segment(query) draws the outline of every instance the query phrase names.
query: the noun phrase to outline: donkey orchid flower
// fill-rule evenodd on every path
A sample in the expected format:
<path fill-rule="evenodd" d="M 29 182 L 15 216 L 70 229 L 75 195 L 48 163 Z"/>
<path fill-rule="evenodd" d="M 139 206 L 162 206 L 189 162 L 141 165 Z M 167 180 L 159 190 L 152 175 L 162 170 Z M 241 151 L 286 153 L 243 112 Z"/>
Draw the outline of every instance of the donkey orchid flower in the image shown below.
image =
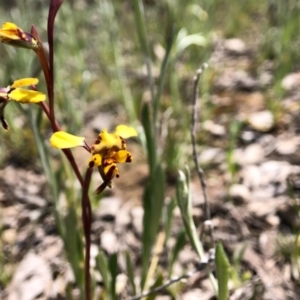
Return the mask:
<path fill-rule="evenodd" d="M 4 118 L 4 109 L 7 104 L 11 101 L 15 101 L 21 103 L 38 103 L 46 100 L 46 96 L 45 94 L 35 90 L 26 89 L 21 87 L 31 86 L 35 86 L 38 82 L 38 78 L 26 78 L 20 79 L 15 81 L 9 86 L 5 88 L 0 88 L 0 119 L 2 126 L 5 130 L 8 130 L 8 125 Z"/>
<path fill-rule="evenodd" d="M 132 162 L 132 154 L 126 150 L 126 144 L 125 139 L 138 135 L 134 128 L 123 125 L 118 125 L 114 133 L 108 133 L 106 129 L 102 130 L 99 134 L 93 145 L 89 148 L 86 144 L 83 137 L 75 136 L 63 131 L 54 132 L 50 139 L 50 143 L 54 148 L 63 149 L 77 147 L 83 147 L 87 149 L 90 149 L 91 157 L 88 163 L 89 168 L 96 166 L 104 182 L 97 188 L 96 193 L 98 194 L 102 192 L 107 186 L 111 188 L 112 186 L 111 181 L 114 177 L 118 177 L 120 176 L 117 164 L 118 163 Z"/>

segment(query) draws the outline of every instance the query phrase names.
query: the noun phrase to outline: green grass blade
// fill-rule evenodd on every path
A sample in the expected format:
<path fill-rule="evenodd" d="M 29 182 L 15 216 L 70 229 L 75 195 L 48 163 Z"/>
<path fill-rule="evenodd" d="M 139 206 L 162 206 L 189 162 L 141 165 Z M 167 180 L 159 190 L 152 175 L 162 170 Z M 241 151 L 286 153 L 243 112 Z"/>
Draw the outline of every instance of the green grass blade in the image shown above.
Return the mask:
<path fill-rule="evenodd" d="M 176 242 L 171 252 L 169 260 L 169 267 L 168 274 L 170 278 L 172 275 L 173 268 L 174 264 L 177 260 L 178 256 L 180 252 L 183 248 L 185 244 L 186 240 L 186 235 L 185 230 L 183 230 L 179 232 L 176 238 Z"/>
<path fill-rule="evenodd" d="M 110 295 L 111 279 L 111 275 L 109 271 L 109 267 L 107 258 L 101 249 L 100 251 L 99 249 L 99 254 L 97 255 L 96 262 L 97 269 L 98 269 L 102 277 L 104 284 L 106 291 L 107 289 L 107 294 Z"/>
<path fill-rule="evenodd" d="M 118 266 L 117 257 L 117 253 L 115 253 L 110 256 L 108 261 L 109 269 L 111 275 L 110 292 L 111 298 L 112 300 L 116 300 L 117 299 L 116 290 L 116 279 L 118 272 Z"/>
<path fill-rule="evenodd" d="M 156 154 L 155 149 L 156 151 L 155 140 L 153 134 L 153 129 L 151 117 L 151 111 L 149 105 L 149 103 L 144 103 L 142 107 L 141 116 L 141 121 L 144 129 L 146 140 L 147 149 L 148 163 L 150 170 L 150 174 L 153 174 L 153 171 L 156 164 Z"/>
<path fill-rule="evenodd" d="M 217 245 L 216 250 L 216 260 L 215 258 L 216 263 L 216 267 L 218 282 L 218 288 L 219 286 L 218 293 L 218 300 L 227 300 L 228 298 L 228 285 L 230 269 L 230 265 L 226 254 L 220 241 Z"/>
<path fill-rule="evenodd" d="M 146 187 L 143 199 L 144 213 L 143 222 L 142 249 L 143 247 L 142 256 L 142 269 L 141 286 L 143 290 L 146 279 L 148 270 L 148 269 L 151 252 L 152 247 L 155 241 L 155 238 L 157 234 L 160 223 L 164 202 L 165 184 L 165 176 L 162 168 L 159 164 L 155 170 L 150 181 Z"/>
<path fill-rule="evenodd" d="M 136 288 L 134 280 L 134 269 L 130 255 L 131 254 L 127 251 L 125 252 L 126 266 L 126 272 L 130 283 L 132 288 L 132 292 L 133 296 L 136 295 Z"/>

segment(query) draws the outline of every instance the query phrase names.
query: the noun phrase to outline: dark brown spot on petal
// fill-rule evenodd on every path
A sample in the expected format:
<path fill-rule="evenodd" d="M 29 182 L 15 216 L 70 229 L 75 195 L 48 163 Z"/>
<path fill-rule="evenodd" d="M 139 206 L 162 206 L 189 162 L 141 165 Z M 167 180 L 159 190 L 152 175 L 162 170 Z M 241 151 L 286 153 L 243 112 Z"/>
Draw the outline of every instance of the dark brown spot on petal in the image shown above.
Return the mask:
<path fill-rule="evenodd" d="M 122 144 L 121 148 L 122 150 L 126 150 L 126 144 L 125 139 L 120 136 L 121 142 L 121 146 Z"/>
<path fill-rule="evenodd" d="M 114 173 L 117 167 L 114 165 L 112 165 L 106 173 L 107 174 L 105 174 L 107 178 L 112 179 L 114 175 Z"/>
<path fill-rule="evenodd" d="M 127 156 L 125 162 L 132 162 L 132 155 L 131 154 L 127 154 Z"/>
<path fill-rule="evenodd" d="M 100 144 L 101 140 L 99 138 L 95 140 L 94 144 Z"/>

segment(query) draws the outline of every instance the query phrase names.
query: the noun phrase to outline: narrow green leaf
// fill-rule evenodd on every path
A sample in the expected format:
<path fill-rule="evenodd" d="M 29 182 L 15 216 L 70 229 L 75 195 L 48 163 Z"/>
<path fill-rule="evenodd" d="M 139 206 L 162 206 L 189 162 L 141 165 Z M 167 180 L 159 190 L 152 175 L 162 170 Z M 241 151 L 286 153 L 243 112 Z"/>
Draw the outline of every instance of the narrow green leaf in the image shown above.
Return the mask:
<path fill-rule="evenodd" d="M 164 226 L 166 234 L 166 241 L 168 241 L 169 237 L 170 237 L 172 224 L 173 217 L 173 213 L 176 206 L 176 200 L 177 199 L 173 198 L 172 199 L 168 205 L 166 207 L 164 217 L 164 222 L 165 226 Z"/>
<path fill-rule="evenodd" d="M 177 260 L 178 256 L 180 252 L 183 248 L 185 244 L 186 238 L 186 233 L 184 229 L 178 233 L 178 234 L 176 238 L 176 242 L 170 254 L 169 263 L 169 269 L 168 273 L 170 278 L 172 275 L 173 268 L 174 264 Z"/>
<path fill-rule="evenodd" d="M 220 241 L 217 245 L 216 250 L 216 268 L 218 283 L 218 300 L 227 300 L 228 298 L 228 283 L 229 279 L 230 265 L 226 254 Z"/>
<path fill-rule="evenodd" d="M 144 130 L 146 138 L 147 152 L 148 160 L 148 164 L 150 169 L 150 173 L 152 174 L 156 164 L 155 141 L 153 134 L 153 128 L 151 118 L 151 111 L 149 105 L 149 103 L 145 103 L 142 105 L 141 116 L 141 120 Z"/>
<path fill-rule="evenodd" d="M 132 290 L 132 294 L 133 296 L 136 295 L 136 288 L 134 280 L 134 269 L 130 255 L 131 254 L 127 251 L 125 252 L 126 268 L 126 272 L 129 279 L 130 285 L 131 283 Z"/>
<path fill-rule="evenodd" d="M 104 283 L 105 289 L 106 289 L 108 294 L 110 294 L 111 280 L 111 275 L 109 271 L 108 261 L 107 258 L 101 249 L 99 249 L 99 252 L 96 258 L 96 265 L 102 277 Z"/>
<path fill-rule="evenodd" d="M 146 187 L 143 199 L 143 205 L 144 209 L 143 226 L 142 244 L 143 249 L 142 256 L 142 267 L 141 286 L 143 290 L 147 274 L 149 262 L 152 248 L 157 234 L 160 223 L 164 202 L 165 186 L 165 176 L 162 168 L 159 164 L 155 169 L 152 177 Z"/>
<path fill-rule="evenodd" d="M 110 292 L 111 298 L 112 300 L 116 300 L 117 299 L 116 290 L 116 279 L 118 272 L 118 266 L 117 257 L 117 253 L 113 253 L 109 258 L 108 264 L 109 266 L 109 270 L 111 275 Z"/>

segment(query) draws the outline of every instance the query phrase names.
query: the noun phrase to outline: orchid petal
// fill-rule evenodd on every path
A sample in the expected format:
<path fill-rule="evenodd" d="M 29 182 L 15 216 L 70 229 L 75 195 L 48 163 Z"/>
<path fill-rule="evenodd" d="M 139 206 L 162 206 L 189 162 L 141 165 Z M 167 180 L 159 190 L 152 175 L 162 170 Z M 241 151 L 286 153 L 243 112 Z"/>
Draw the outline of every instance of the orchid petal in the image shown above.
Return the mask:
<path fill-rule="evenodd" d="M 23 89 L 17 88 L 13 90 L 8 94 L 8 95 L 11 100 L 16 101 L 22 103 L 38 103 L 46 100 L 46 95 L 43 93 L 36 91 Z"/>
<path fill-rule="evenodd" d="M 102 158 L 100 154 L 96 154 L 92 155 L 92 156 L 89 161 L 89 165 L 90 167 L 99 166 L 102 164 Z"/>
<path fill-rule="evenodd" d="M 10 85 L 11 90 L 13 88 L 22 87 L 26 86 L 37 85 L 39 81 L 37 78 L 22 78 L 24 79 L 15 80 L 11 86 Z"/>
<path fill-rule="evenodd" d="M 131 127 L 124 125 L 120 125 L 116 127 L 115 134 L 119 135 L 120 136 L 125 139 L 130 138 L 128 137 L 133 137 L 138 135 L 136 130 L 132 127 Z"/>
<path fill-rule="evenodd" d="M 132 162 L 132 155 L 129 151 L 125 150 L 120 150 L 116 152 L 115 152 L 112 157 L 113 157 L 116 163 L 119 163 Z"/>
<path fill-rule="evenodd" d="M 57 131 L 51 136 L 50 141 L 51 146 L 58 149 L 64 149 L 77 147 L 86 145 L 84 141 L 86 139 L 83 137 L 76 136 L 63 131 Z"/>

